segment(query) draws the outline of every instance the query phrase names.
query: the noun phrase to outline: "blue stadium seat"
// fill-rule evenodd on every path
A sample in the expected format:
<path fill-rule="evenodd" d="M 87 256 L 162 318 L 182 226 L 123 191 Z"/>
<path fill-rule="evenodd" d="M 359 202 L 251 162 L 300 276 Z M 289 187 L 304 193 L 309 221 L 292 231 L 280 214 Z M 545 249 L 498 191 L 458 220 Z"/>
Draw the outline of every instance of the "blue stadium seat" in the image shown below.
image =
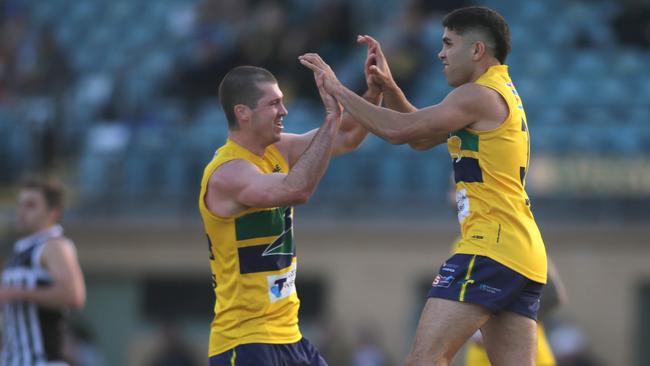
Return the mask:
<path fill-rule="evenodd" d="M 585 50 L 573 53 L 573 56 L 565 60 L 571 63 L 568 69 L 570 75 L 584 79 L 589 79 L 593 77 L 605 74 L 609 67 L 607 64 L 609 61 L 608 55 L 599 52 L 588 50 Z"/>
<path fill-rule="evenodd" d="M 630 76 L 635 77 L 643 73 L 646 69 L 647 63 L 645 63 L 641 53 L 636 50 L 628 49 L 619 49 L 615 54 L 612 61 L 612 70 L 616 76 Z"/>
<path fill-rule="evenodd" d="M 323 121 L 325 115 L 324 108 L 321 104 L 302 98 L 296 98 L 291 104 L 286 106 L 288 114 L 284 119 L 285 132 L 302 133 L 319 127 Z"/>

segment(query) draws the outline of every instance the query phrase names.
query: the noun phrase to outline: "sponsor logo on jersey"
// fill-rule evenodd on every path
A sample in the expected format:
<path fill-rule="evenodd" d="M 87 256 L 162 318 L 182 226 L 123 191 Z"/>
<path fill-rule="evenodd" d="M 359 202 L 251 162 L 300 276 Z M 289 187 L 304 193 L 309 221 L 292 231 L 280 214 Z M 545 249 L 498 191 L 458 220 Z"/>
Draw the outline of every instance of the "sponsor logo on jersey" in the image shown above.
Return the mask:
<path fill-rule="evenodd" d="M 448 288 L 452 283 L 455 279 L 455 277 L 453 276 L 441 276 L 439 273 L 435 278 L 432 284 L 433 287 L 437 287 Z"/>
<path fill-rule="evenodd" d="M 275 275 L 267 276 L 267 280 L 269 291 L 269 299 L 271 303 L 275 302 L 288 297 L 295 292 L 296 264 L 294 263 L 289 271 L 279 275 Z"/>
<path fill-rule="evenodd" d="M 479 286 L 479 290 L 486 292 L 488 292 L 494 294 L 498 293 L 502 291 L 502 289 L 491 286 L 484 284 L 480 284 Z"/>

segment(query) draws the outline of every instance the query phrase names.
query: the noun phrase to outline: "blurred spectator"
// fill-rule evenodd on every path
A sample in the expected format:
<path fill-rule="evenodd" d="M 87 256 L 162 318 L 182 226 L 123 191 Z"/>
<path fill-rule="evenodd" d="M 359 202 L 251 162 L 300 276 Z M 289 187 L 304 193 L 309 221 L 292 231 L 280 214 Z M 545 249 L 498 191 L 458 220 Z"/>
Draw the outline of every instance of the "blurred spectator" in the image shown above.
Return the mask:
<path fill-rule="evenodd" d="M 59 47 L 54 37 L 52 28 L 46 25 L 35 34 L 30 34 L 19 47 L 16 57 L 15 82 L 16 91 L 23 95 L 61 95 L 71 83 L 73 76 L 66 54 Z"/>
<path fill-rule="evenodd" d="M 6 98 L 15 83 L 16 67 L 16 60 L 15 55 L 19 47 L 26 37 L 29 27 L 25 11 L 18 5 L 8 1 L 6 2 L 0 2 L 0 101 Z"/>
<path fill-rule="evenodd" d="M 612 20 L 612 26 L 620 42 L 625 45 L 646 48 L 650 48 L 650 4 L 645 0 L 634 0 L 624 2 L 624 7 L 622 12 Z"/>
<path fill-rule="evenodd" d="M 87 147 L 86 152 L 109 156 L 115 156 L 125 151 L 131 138 L 131 131 L 125 122 L 119 118 L 117 114 L 116 108 L 113 104 L 109 104 L 104 110 L 103 117 L 89 130 L 86 143 Z"/>
<path fill-rule="evenodd" d="M 90 328 L 86 323 L 77 321 L 70 324 L 68 336 L 66 343 L 65 350 L 66 358 L 70 364 L 70 366 L 105 366 L 106 362 L 105 359 L 96 343 L 95 336 Z"/>
<path fill-rule="evenodd" d="M 172 321 L 168 321 L 162 325 L 161 341 L 157 351 L 154 352 L 153 359 L 146 365 L 151 366 L 194 366 L 198 365 L 190 349 L 187 345 L 175 323 Z"/>
<path fill-rule="evenodd" d="M 353 350 L 351 358 L 351 366 L 386 366 L 389 364 L 388 359 L 383 350 L 379 345 L 375 334 L 377 333 L 368 328 L 361 328 L 358 333 L 354 350 Z"/>
<path fill-rule="evenodd" d="M 197 5 L 189 22 L 183 14 L 183 20 L 172 21 L 176 29 L 185 29 L 190 22 L 192 30 L 177 32 L 191 34 L 189 58 L 177 60 L 179 71 L 168 79 L 166 90 L 169 95 L 184 97 L 190 109 L 194 110 L 202 99 L 217 97 L 217 81 L 222 79 L 226 72 L 237 65 L 249 65 L 262 66 L 276 74 L 288 96 L 296 94 L 318 99 L 311 73 L 305 72 L 297 60 L 298 56 L 309 51 L 316 51 L 329 58 L 344 60 L 351 47 L 355 47 L 354 37 L 358 29 L 353 29 L 353 21 L 349 2 L 335 0 L 322 0 L 308 5 L 294 6 L 290 2 L 278 1 L 251 2 L 230 0 L 225 1 L 205 0 Z M 319 22 L 310 21 L 318 16 Z"/>
<path fill-rule="evenodd" d="M 572 324 L 568 323 L 564 323 L 554 327 L 549 333 L 548 338 L 555 355 L 558 366 L 599 366 L 601 364 L 595 360 L 588 350 L 586 336 L 583 330 Z"/>
<path fill-rule="evenodd" d="M 342 326 L 339 321 L 328 317 L 324 317 L 313 323 L 306 323 L 303 334 L 308 333 L 310 338 L 317 347 L 324 359 L 326 359 L 329 365 L 348 365 L 350 358 L 350 342 L 341 333 Z"/>

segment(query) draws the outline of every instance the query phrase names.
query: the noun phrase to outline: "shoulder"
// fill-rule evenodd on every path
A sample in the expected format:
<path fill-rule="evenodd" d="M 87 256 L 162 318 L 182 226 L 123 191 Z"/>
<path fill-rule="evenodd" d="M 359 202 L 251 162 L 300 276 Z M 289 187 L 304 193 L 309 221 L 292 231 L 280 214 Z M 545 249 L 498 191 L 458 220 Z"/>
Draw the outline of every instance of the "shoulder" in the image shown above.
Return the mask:
<path fill-rule="evenodd" d="M 504 98 L 499 92 L 492 88 L 475 83 L 466 83 L 456 88 L 449 93 L 445 101 L 474 114 L 482 116 L 490 116 L 496 112 L 507 108 L 507 104 Z"/>
<path fill-rule="evenodd" d="M 495 90 L 489 87 L 472 82 L 461 85 L 450 92 L 447 98 L 451 98 L 460 103 L 464 103 L 469 105 L 486 104 L 490 104 L 502 98 L 500 94 Z"/>
<path fill-rule="evenodd" d="M 286 133 L 281 133 L 280 141 L 274 144 L 285 160 L 291 165 L 293 165 L 293 160 L 295 154 L 300 155 L 304 151 L 315 135 L 318 129 L 314 129 L 302 134 Z"/>
<path fill-rule="evenodd" d="M 261 171 L 253 164 L 243 159 L 235 159 L 224 163 L 214 170 L 208 181 L 208 187 L 219 190 L 228 191 L 233 188 L 240 185 L 251 177 L 257 174 L 261 174 Z"/>
<path fill-rule="evenodd" d="M 42 257 L 45 260 L 53 256 L 58 256 L 56 257 L 72 255 L 75 256 L 77 251 L 74 242 L 70 239 L 64 236 L 60 237 L 49 240 L 43 244 L 43 248 Z"/>
<path fill-rule="evenodd" d="M 72 249 L 73 250 L 76 248 L 74 243 L 70 238 L 63 236 L 55 238 L 49 240 L 44 243 L 44 247 L 59 248 L 66 250 Z"/>

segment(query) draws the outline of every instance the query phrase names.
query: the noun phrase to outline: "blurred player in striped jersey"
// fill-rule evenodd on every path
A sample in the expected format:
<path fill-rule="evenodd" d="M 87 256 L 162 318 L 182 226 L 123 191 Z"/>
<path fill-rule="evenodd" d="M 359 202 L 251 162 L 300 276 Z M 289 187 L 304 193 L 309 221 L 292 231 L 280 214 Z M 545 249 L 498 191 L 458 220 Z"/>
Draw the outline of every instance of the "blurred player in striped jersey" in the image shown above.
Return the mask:
<path fill-rule="evenodd" d="M 63 229 L 58 223 L 63 213 L 63 188 L 56 181 L 28 180 L 21 185 L 18 198 L 17 219 L 18 231 L 24 236 L 15 243 L 14 251 L 6 263 L 2 276 L 2 285 L 0 289 L 0 302 L 3 306 L 2 351 L 0 355 L 0 366 L 63 366 L 68 364 L 64 361 L 63 347 L 64 343 L 64 323 L 66 314 L 69 309 L 80 309 L 85 305 L 86 290 L 74 243 L 63 235 Z"/>

